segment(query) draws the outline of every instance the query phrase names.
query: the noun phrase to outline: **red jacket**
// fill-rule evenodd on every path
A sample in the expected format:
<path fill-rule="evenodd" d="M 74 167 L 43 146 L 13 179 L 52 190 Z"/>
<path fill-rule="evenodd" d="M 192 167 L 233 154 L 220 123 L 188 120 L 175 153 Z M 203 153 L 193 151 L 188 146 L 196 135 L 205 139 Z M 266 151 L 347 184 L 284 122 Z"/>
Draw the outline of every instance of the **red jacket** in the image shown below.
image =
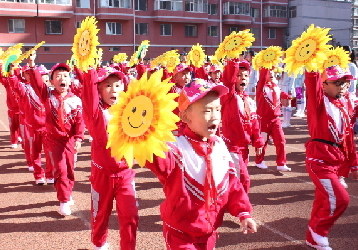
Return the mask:
<path fill-rule="evenodd" d="M 229 88 L 229 93 L 222 97 L 221 96 L 222 112 L 222 136 L 230 152 L 240 153 L 240 148 L 247 148 L 250 143 L 257 148 L 263 147 L 264 143 L 263 139 L 260 134 L 260 125 L 256 113 L 256 109 L 253 104 L 253 100 L 244 93 L 238 93 L 235 88 L 236 76 L 240 66 L 236 63 L 229 61 L 224 70 L 223 75 L 223 82 L 225 86 Z M 246 113 L 244 107 L 244 101 L 246 99 L 247 103 L 251 103 L 251 107 L 248 116 Z"/>
<path fill-rule="evenodd" d="M 196 140 L 203 142 L 201 138 L 186 128 L 183 136 L 178 136 L 175 143 L 168 143 L 170 149 L 165 158 L 154 157 L 154 162 L 146 165 L 158 178 L 162 184 L 165 195 L 165 199 L 160 208 L 162 221 L 172 229 L 179 233 L 183 233 L 192 237 L 204 237 L 209 235 L 217 229 L 222 224 L 224 213 L 228 212 L 232 215 L 242 219 L 251 217 L 250 214 L 252 208 L 247 195 L 242 186 L 239 179 L 229 152 L 221 138 L 217 136 L 211 156 L 213 171 L 213 177 L 218 195 L 216 206 L 212 203 L 208 211 L 205 205 L 204 194 L 204 186 L 206 167 L 204 157 L 197 155 L 187 139 Z"/>
<path fill-rule="evenodd" d="M 307 100 L 307 118 L 309 134 L 312 139 L 321 139 L 341 145 L 346 145 L 346 148 L 342 146 L 338 147 L 321 142 L 309 140 L 306 144 L 306 156 L 308 161 L 313 161 L 333 166 L 338 166 L 342 164 L 342 162 L 347 161 L 347 158 L 351 159 L 351 166 L 357 166 L 356 155 L 355 145 L 350 139 L 354 137 L 349 133 L 353 133 L 351 126 L 349 125 L 348 110 L 347 105 L 344 105 L 344 109 L 347 114 L 346 117 L 333 103 L 333 101 L 337 101 L 343 104 L 345 103 L 343 98 L 336 100 L 334 100 L 323 94 L 322 81 L 319 73 L 313 72 L 305 72 L 305 80 Z"/>
<path fill-rule="evenodd" d="M 6 90 L 6 101 L 9 112 L 11 112 L 15 114 L 18 114 L 19 112 L 19 108 L 18 97 L 14 90 L 11 88 L 11 84 L 9 82 L 9 78 L 7 77 L 0 76 L 0 83 L 2 83 Z"/>
<path fill-rule="evenodd" d="M 28 70 L 30 77 L 30 82 L 35 92 L 39 97 L 45 107 L 46 115 L 46 127 L 47 135 L 52 138 L 56 139 L 60 139 L 67 140 L 72 137 L 76 140 L 82 140 L 84 133 L 84 125 L 82 115 L 82 103 L 80 99 L 72 93 L 68 92 L 64 99 L 64 116 L 63 120 L 60 119 L 59 112 L 60 103 L 59 98 L 60 96 L 58 92 L 47 87 L 45 83 L 43 83 L 41 75 L 36 68 Z"/>
<path fill-rule="evenodd" d="M 83 80 L 84 82 L 82 92 L 83 111 L 87 128 L 90 134 L 93 138 L 91 145 L 91 151 L 92 167 L 96 167 L 98 169 L 103 170 L 104 173 L 113 177 L 118 177 L 127 174 L 134 176 L 134 171 L 128 168 L 127 164 L 124 160 L 117 162 L 111 155 L 111 150 L 106 148 L 108 139 L 107 128 L 108 120 L 110 116 L 108 110 L 109 106 L 101 102 L 100 99 L 97 87 L 98 77 L 97 73 L 93 68 L 86 73 L 83 74 Z"/>

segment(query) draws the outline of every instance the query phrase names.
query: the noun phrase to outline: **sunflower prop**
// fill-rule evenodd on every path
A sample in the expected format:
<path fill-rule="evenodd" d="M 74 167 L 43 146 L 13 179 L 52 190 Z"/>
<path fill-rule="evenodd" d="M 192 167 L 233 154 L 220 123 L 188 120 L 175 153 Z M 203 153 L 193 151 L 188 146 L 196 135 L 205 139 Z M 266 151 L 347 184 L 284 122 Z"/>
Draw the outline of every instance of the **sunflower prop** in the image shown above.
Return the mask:
<path fill-rule="evenodd" d="M 131 168 L 135 159 L 140 166 L 144 166 L 146 161 L 153 162 L 153 154 L 161 157 L 165 157 L 164 152 L 168 151 L 167 141 L 176 141 L 171 131 L 177 128 L 175 124 L 179 119 L 172 111 L 178 106 L 174 100 L 178 95 L 174 93 L 168 93 L 173 84 L 168 82 L 168 80 L 161 81 L 163 71 L 159 70 L 151 75 L 148 81 L 146 72 L 139 80 L 134 80 L 130 83 L 126 92 L 121 92 L 118 103 L 112 106 L 110 110 L 112 117 L 108 125 L 108 129 L 109 137 L 107 147 L 110 147 L 112 156 L 118 160 L 125 159 Z"/>
<path fill-rule="evenodd" d="M 177 50 L 170 50 L 172 51 L 167 51 L 162 59 L 162 65 L 166 67 L 168 72 L 171 73 L 173 73 L 175 68 L 179 63 L 180 65 L 180 56 Z"/>
<path fill-rule="evenodd" d="M 195 66 L 195 67 L 199 68 L 204 64 L 206 57 L 205 53 L 202 47 L 202 46 L 197 43 L 196 45 L 193 45 L 189 53 L 188 52 L 189 63 Z"/>
<path fill-rule="evenodd" d="M 282 57 L 284 53 L 281 47 L 277 46 L 271 46 L 266 49 L 259 52 L 255 57 L 255 66 L 257 69 L 264 68 L 271 69 L 276 66 L 280 63 L 282 62 Z"/>
<path fill-rule="evenodd" d="M 125 63 L 123 62 L 127 61 L 128 56 L 127 55 L 126 53 L 119 53 L 115 55 L 114 54 L 113 61 L 116 63 Z"/>
<path fill-rule="evenodd" d="M 100 47 L 97 51 L 97 57 L 95 59 L 95 67 L 97 67 L 97 68 L 101 66 L 102 61 L 103 57 L 103 49 L 101 48 Z"/>
<path fill-rule="evenodd" d="M 100 31 L 97 28 L 97 22 L 95 17 L 86 17 L 81 23 L 81 27 L 77 29 L 77 33 L 74 37 L 74 41 L 72 49 L 76 63 L 78 68 L 83 71 L 87 71 L 90 67 L 96 65 L 96 58 L 98 58 L 97 47 L 100 43 L 99 44 L 97 33 Z"/>
<path fill-rule="evenodd" d="M 136 51 L 131 57 L 129 62 L 129 66 L 131 67 L 138 63 L 139 61 L 145 57 L 147 51 L 150 44 L 149 40 L 143 40 L 140 45 Z"/>
<path fill-rule="evenodd" d="M 226 36 L 223 42 L 221 42 L 218 48 L 215 53 L 215 55 L 218 59 L 222 59 L 226 57 L 229 58 L 237 58 L 241 55 L 243 51 L 246 51 L 248 47 L 252 46 L 252 44 L 255 40 L 254 35 L 248 31 L 250 30 L 248 29 L 245 30 L 237 32 L 233 31 L 230 35 Z"/>
<path fill-rule="evenodd" d="M 22 43 L 19 43 L 9 48 L 1 55 L 0 61 L 1 59 L 3 63 L 1 69 L 3 77 L 4 76 L 8 76 L 9 74 L 10 68 L 10 64 L 11 64 L 18 58 L 19 58 L 22 53 L 22 51 L 21 49 L 23 45 Z"/>
<path fill-rule="evenodd" d="M 348 68 L 348 65 L 350 61 L 349 52 L 348 52 L 341 47 L 336 47 L 336 48 L 328 50 L 326 52 L 327 59 L 321 63 L 320 72 L 322 72 L 327 68 L 336 65 L 338 65 L 343 68 Z"/>
<path fill-rule="evenodd" d="M 328 34 L 330 28 L 323 28 L 315 27 L 312 23 L 307 30 L 303 32 L 301 36 L 293 41 L 291 47 L 287 49 L 286 53 L 286 57 L 284 61 L 286 63 L 285 70 L 290 75 L 296 75 L 303 72 L 304 68 L 308 71 L 319 71 L 319 61 L 325 61 L 327 58 L 326 52 L 332 46 L 326 43 L 332 39 Z"/>
<path fill-rule="evenodd" d="M 44 44 L 45 44 L 45 41 L 42 41 L 32 48 L 24 53 L 13 62 L 13 64 L 18 64 L 22 62 L 22 61 L 26 59 L 39 48 Z"/>

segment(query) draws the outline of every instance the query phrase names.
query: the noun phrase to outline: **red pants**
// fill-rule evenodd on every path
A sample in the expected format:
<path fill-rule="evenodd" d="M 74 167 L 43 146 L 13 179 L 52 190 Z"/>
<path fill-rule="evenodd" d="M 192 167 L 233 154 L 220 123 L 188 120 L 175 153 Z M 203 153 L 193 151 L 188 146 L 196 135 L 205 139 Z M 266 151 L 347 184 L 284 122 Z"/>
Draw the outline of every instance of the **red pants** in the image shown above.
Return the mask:
<path fill-rule="evenodd" d="M 46 165 L 45 170 L 45 174 L 46 178 L 54 178 L 54 170 L 53 165 L 52 158 L 48 149 L 49 148 L 48 143 L 48 139 L 46 133 L 46 131 L 43 135 L 43 145 L 45 156 Z"/>
<path fill-rule="evenodd" d="M 120 248 L 124 250 L 134 250 L 136 245 L 136 236 L 138 225 L 138 209 L 135 195 L 134 178 L 135 172 L 131 169 L 126 169 L 121 172 L 121 177 L 111 177 L 93 165 L 91 166 L 91 196 L 92 202 L 91 207 L 92 237 L 92 243 L 98 247 L 103 246 L 106 242 L 108 234 L 108 222 L 113 206 L 113 200 L 116 199 L 116 208 L 118 216 L 118 220 L 120 227 Z"/>
<path fill-rule="evenodd" d="M 250 185 L 250 179 L 247 167 L 248 161 L 248 156 L 249 150 L 247 149 L 242 149 L 241 152 L 241 154 L 230 152 L 231 156 L 233 160 L 239 176 L 240 181 L 246 193 L 250 192 L 249 191 Z"/>
<path fill-rule="evenodd" d="M 74 138 L 69 138 L 68 140 L 62 139 L 57 138 L 47 137 L 47 144 L 51 160 L 53 164 L 54 175 L 55 183 L 54 185 L 57 193 L 57 199 L 61 202 L 65 202 L 69 201 L 71 196 L 74 184 L 74 157 L 75 153 L 74 146 Z"/>
<path fill-rule="evenodd" d="M 23 140 L 22 142 L 23 148 L 25 154 L 25 158 L 28 166 L 33 166 L 33 162 L 32 162 L 30 146 L 29 135 L 28 127 L 24 124 L 20 123 L 20 130 L 21 136 Z"/>
<path fill-rule="evenodd" d="M 10 138 L 11 144 L 17 144 L 18 142 L 18 138 L 20 135 L 20 131 L 19 124 L 20 126 L 19 119 L 19 114 L 15 112 L 8 110 L 9 127 L 10 131 Z"/>
<path fill-rule="evenodd" d="M 261 121 L 261 131 L 267 134 L 267 138 L 263 138 L 267 140 L 266 141 L 262 151 L 262 154 L 256 156 L 255 162 L 258 164 L 264 161 L 265 151 L 268 143 L 268 139 L 270 135 L 271 136 L 276 149 L 276 160 L 277 166 L 282 166 L 286 164 L 286 160 L 285 143 L 286 143 L 282 127 L 280 118 L 277 118 L 269 121 Z"/>
<path fill-rule="evenodd" d="M 347 208 L 349 201 L 349 195 L 345 188 L 341 185 L 337 174 L 339 166 L 328 166 L 321 163 L 306 161 L 306 168 L 315 186 L 315 197 L 309 222 L 309 227 L 316 233 L 322 236 L 326 237 L 334 223 L 343 213 Z"/>
<path fill-rule="evenodd" d="M 183 234 L 183 237 L 179 237 L 181 233 L 179 233 L 170 228 L 164 223 L 163 224 L 163 234 L 166 244 L 167 249 L 170 250 L 211 250 L 215 249 L 216 242 L 217 238 L 217 233 L 213 233 L 212 235 L 208 237 L 204 240 L 201 238 L 197 240 L 195 238 L 189 237 L 185 237 Z"/>

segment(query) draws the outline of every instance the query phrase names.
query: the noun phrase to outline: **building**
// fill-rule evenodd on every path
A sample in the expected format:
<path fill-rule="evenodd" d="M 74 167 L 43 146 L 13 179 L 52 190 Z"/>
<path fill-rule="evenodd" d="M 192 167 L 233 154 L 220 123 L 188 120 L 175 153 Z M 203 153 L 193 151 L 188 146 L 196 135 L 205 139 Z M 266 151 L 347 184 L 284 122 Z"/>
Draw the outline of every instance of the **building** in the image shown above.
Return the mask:
<path fill-rule="evenodd" d="M 346 45 L 351 46 L 352 22 L 352 0 L 293 0 L 289 2 L 289 22 L 288 45 L 289 47 L 292 40 L 301 35 L 303 31 L 307 29 L 310 24 L 314 24 L 321 27 L 331 28 L 330 33 L 333 36 L 332 45 Z M 358 29 L 357 34 L 358 36 Z"/>
<path fill-rule="evenodd" d="M 352 23 L 353 27 L 352 32 L 352 47 L 356 52 L 358 49 L 358 0 L 353 0 L 352 17 Z"/>
<path fill-rule="evenodd" d="M 151 58 L 155 57 L 167 50 L 176 49 L 181 53 L 189 51 L 192 45 L 198 43 L 204 46 L 207 55 L 212 55 L 223 38 L 231 32 L 246 29 L 251 29 L 256 38 L 253 48 L 257 50 L 271 45 L 284 46 L 287 41 L 288 13 L 288 0 L 232 0 L 228 1 L 220 0 L 176 0 L 170 1 L 156 0 L 19 0 L 0 0 L 0 23 L 5 25 L 0 25 L 0 47 L 7 47 L 20 42 L 25 44 L 26 49 L 41 41 L 46 41 L 45 45 L 38 50 L 38 61 L 45 63 L 64 62 L 70 58 L 74 34 L 81 21 L 87 16 L 95 16 L 98 21 L 100 46 L 104 51 L 104 61 L 108 61 L 114 55 L 120 52 L 124 52 L 130 56 L 138 44 L 143 40 L 150 40 L 151 44 L 147 56 Z"/>

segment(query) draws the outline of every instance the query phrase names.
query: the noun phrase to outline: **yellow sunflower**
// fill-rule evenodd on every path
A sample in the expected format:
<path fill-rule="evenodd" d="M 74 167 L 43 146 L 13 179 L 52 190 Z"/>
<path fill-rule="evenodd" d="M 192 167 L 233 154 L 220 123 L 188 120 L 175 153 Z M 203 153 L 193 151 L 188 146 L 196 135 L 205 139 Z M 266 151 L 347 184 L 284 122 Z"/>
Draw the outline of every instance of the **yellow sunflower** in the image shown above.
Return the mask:
<path fill-rule="evenodd" d="M 326 43 L 332 39 L 328 34 L 330 29 L 324 28 L 315 27 L 312 23 L 309 28 L 305 31 L 304 31 L 300 37 L 292 41 L 291 47 L 287 49 L 286 53 L 286 57 L 284 61 L 286 63 L 285 70 L 290 74 L 297 75 L 298 73 L 302 73 L 305 68 L 308 71 L 319 71 L 319 62 L 326 60 L 327 57 L 325 53 L 332 46 Z"/>
<path fill-rule="evenodd" d="M 100 47 L 97 51 L 97 55 L 95 59 L 95 67 L 100 67 L 102 63 L 103 57 L 103 49 L 101 48 Z"/>
<path fill-rule="evenodd" d="M 0 60 L 2 61 L 2 69 L 1 67 L 2 74 L 3 76 L 7 76 L 9 75 L 10 65 L 11 64 L 18 58 L 19 58 L 22 53 L 22 51 L 21 49 L 23 45 L 23 43 L 20 43 L 8 48 L 1 56 Z"/>
<path fill-rule="evenodd" d="M 322 72 L 327 68 L 336 65 L 338 65 L 343 68 L 348 68 L 348 65 L 350 61 L 349 53 L 341 47 L 336 47 L 336 48 L 328 50 L 326 52 L 327 59 L 325 61 L 321 61 L 320 68 L 320 72 Z"/>
<path fill-rule="evenodd" d="M 280 63 L 282 62 L 282 57 L 284 53 L 282 50 L 282 48 L 278 46 L 271 46 L 266 49 L 261 51 L 255 56 L 256 58 L 255 63 L 255 67 L 260 68 L 264 68 L 271 69 L 276 66 Z"/>
<path fill-rule="evenodd" d="M 115 55 L 114 54 L 113 61 L 116 63 L 122 63 L 126 61 L 127 61 L 128 56 L 127 55 L 126 53 L 119 53 Z"/>
<path fill-rule="evenodd" d="M 180 120 L 172 111 L 177 107 L 177 103 L 173 100 L 179 95 L 172 93 L 168 93 L 173 84 L 168 82 L 168 80 L 162 81 L 161 80 L 164 71 L 160 70 L 151 75 L 148 81 L 146 72 L 139 80 L 134 80 L 130 83 L 126 92 L 121 92 L 118 103 L 112 106 L 110 110 L 112 117 L 108 125 L 108 129 L 109 137 L 107 147 L 110 147 L 112 156 L 118 160 L 125 159 L 131 168 L 133 164 L 133 160 L 136 160 L 140 166 L 144 166 L 146 161 L 153 162 L 153 153 L 161 158 L 165 156 L 164 152 L 169 151 L 166 142 L 176 140 L 171 131 L 177 128 L 175 123 Z"/>
<path fill-rule="evenodd" d="M 13 64 L 17 64 L 21 63 L 21 62 L 29 57 L 30 57 L 30 55 L 34 52 L 40 47 L 44 44 L 45 44 L 45 41 L 42 41 L 32 48 L 24 53 L 13 62 Z"/>
<path fill-rule="evenodd" d="M 139 60 L 144 58 L 148 49 L 148 48 L 150 45 L 150 41 L 148 40 L 143 40 L 140 45 L 139 45 L 137 49 L 131 57 L 129 62 L 129 66 L 131 67 L 139 63 Z"/>
<path fill-rule="evenodd" d="M 252 44 L 255 40 L 254 35 L 249 31 L 251 30 L 247 29 L 242 31 L 237 32 L 233 31 L 230 35 L 226 36 L 223 42 L 221 42 L 218 48 L 215 53 L 215 56 L 219 59 L 226 58 L 224 57 L 231 58 L 237 58 L 241 55 L 243 51 L 246 51 L 248 47 L 252 46 Z"/>
<path fill-rule="evenodd" d="M 87 71 L 91 66 L 96 66 L 97 50 L 97 46 L 101 43 L 99 43 L 97 35 L 99 31 L 97 28 L 97 22 L 94 16 L 88 17 L 81 22 L 81 26 L 77 29 L 77 33 L 74 37 L 74 41 L 72 49 L 73 55 L 74 53 L 74 58 L 77 64 L 77 67 L 83 71 Z"/>
<path fill-rule="evenodd" d="M 202 47 L 202 46 L 197 43 L 196 45 L 193 45 L 189 53 L 188 52 L 189 63 L 195 66 L 195 67 L 199 68 L 204 64 L 206 57 L 205 53 Z"/>
<path fill-rule="evenodd" d="M 259 67 L 258 61 L 260 60 L 259 58 L 260 56 L 258 52 L 252 59 L 252 66 L 254 70 L 259 71 L 260 69 L 260 65 Z"/>

